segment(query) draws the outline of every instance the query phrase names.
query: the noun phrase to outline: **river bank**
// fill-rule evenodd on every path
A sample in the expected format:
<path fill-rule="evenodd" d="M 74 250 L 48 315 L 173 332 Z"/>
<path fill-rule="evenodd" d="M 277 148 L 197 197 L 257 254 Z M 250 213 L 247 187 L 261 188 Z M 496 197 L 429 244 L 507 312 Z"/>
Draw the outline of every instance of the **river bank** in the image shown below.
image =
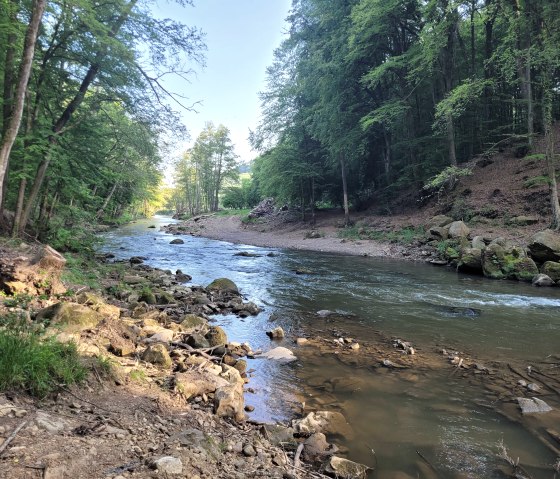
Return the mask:
<path fill-rule="evenodd" d="M 111 269 L 103 271 L 104 280 L 98 289 L 104 296 L 103 302 L 117 306 L 120 312 L 118 323 L 109 322 L 109 328 L 97 327 L 80 334 L 80 340 L 90 345 L 97 346 L 103 357 L 108 357 L 117 364 L 117 370 L 125 371 L 119 385 L 110 380 L 105 393 L 94 374 L 87 386 L 94 392 L 87 389 L 70 390 L 76 395 L 106 409 L 117 411 L 119 415 L 114 418 L 134 432 L 124 436 L 92 437 L 88 443 L 101 451 L 96 461 L 123 466 L 129 464 L 116 460 L 129 459 L 141 462 L 130 467 L 133 471 L 124 472 L 124 477 L 149 477 L 158 475 L 152 461 L 166 454 L 173 457 L 179 454 L 185 471 L 204 477 L 209 473 L 216 477 L 244 477 L 242 470 L 256 463 L 257 467 L 250 470 L 274 470 L 273 456 L 259 455 L 259 447 L 263 451 L 280 451 L 266 444 L 262 447 L 261 434 L 257 425 L 246 423 L 240 427 L 231 421 L 224 422 L 214 414 L 214 401 L 209 393 L 197 400 L 196 396 L 187 401 L 173 389 L 173 383 L 168 379 L 183 372 L 175 370 L 192 354 L 168 342 L 167 348 L 174 366 L 166 370 L 145 360 L 144 353 L 147 348 L 146 336 L 160 333 L 154 331 L 154 327 L 173 331 L 174 335 L 186 333 L 173 330 L 186 313 L 185 308 L 193 308 L 191 312 L 222 322 L 220 312 L 234 312 L 213 299 L 209 302 L 215 304 L 215 310 L 203 297 L 209 298 L 207 288 L 177 284 L 178 275 L 145 265 L 142 258 L 131 259 L 126 250 L 121 253 L 115 247 L 115 253 L 124 254 L 123 262 L 104 264 Z M 382 394 L 390 398 L 394 393 L 395 384 L 408 384 L 411 390 L 404 389 L 402 394 L 413 394 L 417 403 L 422 403 L 426 395 L 425 378 L 436 373 L 440 376 L 438 388 L 447 388 L 446 376 L 452 378 L 453 383 L 449 385 L 454 391 L 461 387 L 486 390 L 485 394 L 481 396 L 482 406 L 498 413 L 504 408 L 514 424 L 519 424 L 531 433 L 547 429 L 558 430 L 560 426 L 555 412 L 539 416 L 523 416 L 517 397 L 540 397 L 557 410 L 557 399 L 553 391 L 558 381 L 556 365 L 559 359 L 555 357 L 541 358 L 543 362 L 530 361 L 537 372 L 526 375 L 527 361 L 497 359 L 492 355 L 472 354 L 454 344 L 444 344 L 441 349 L 424 347 L 411 332 L 400 337 L 401 341 L 396 343 L 395 338 L 381 332 L 372 334 L 369 326 L 360 333 L 355 331 L 355 323 L 360 319 L 325 310 L 321 315 L 314 314 L 305 321 L 314 326 L 305 328 L 305 339 L 299 328 L 286 328 L 286 338 L 268 343 L 267 350 L 279 345 L 292 349 L 300 360 L 296 364 L 306 364 L 305 368 L 285 369 L 286 373 L 299 377 L 312 375 L 305 381 L 310 385 L 302 389 L 299 410 L 293 412 L 293 418 L 300 418 L 319 411 L 355 415 L 347 400 L 343 401 L 333 393 L 343 390 L 354 396 L 359 395 L 358 391 L 363 389 L 363 394 L 370 395 L 366 388 L 371 377 L 387 388 Z M 186 460 L 196 448 L 190 444 L 168 445 L 165 441 L 168 437 L 148 414 L 139 417 L 129 410 L 129 404 L 145 409 L 167 421 L 163 426 L 171 433 L 180 433 L 185 422 L 218 441 L 223 455 L 214 456 L 213 452 L 196 456 L 201 461 Z M 250 250 L 241 249 L 250 256 L 235 256 L 236 252 L 228 250 L 225 244 L 217 243 L 215 246 L 226 263 L 239 259 L 242 279 L 250 271 L 249 266 L 254 263 L 255 273 L 262 275 L 262 270 L 270 271 L 270 267 L 262 264 L 279 261 L 289 269 L 289 265 L 281 257 L 267 256 L 260 251 L 252 256 Z M 436 475 L 420 460 L 408 468 L 399 467 L 399 463 L 392 464 L 382 463 L 373 477 L 413 477 L 417 474 L 423 478 L 444 477 L 485 477 L 473 475 L 462 475 L 442 470 Z M 201 239 L 192 244 L 185 238 L 187 244 L 171 246 L 159 249 L 178 256 L 192 248 L 192 254 L 181 260 L 181 264 L 189 265 L 184 268 L 185 273 L 194 273 L 197 269 L 192 261 L 198 256 L 202 256 L 200 270 L 211 270 L 208 256 L 200 249 L 204 244 Z M 80 415 L 83 408 L 75 408 L 81 402 L 63 390 L 59 399 L 50 405 L 47 414 L 56 416 L 57 410 L 65 417 Z M 43 459 L 44 451 L 34 449 L 33 436 L 23 436 L 26 450 L 15 450 L 12 458 L 22 465 L 25 453 L 37 463 Z M 543 477 L 552 469 L 532 459 L 535 455 L 524 452 L 522 458 L 522 466 L 527 466 L 536 477 Z M 258 334 L 265 337 L 266 330 L 261 322 L 253 322 L 253 316 L 247 316 L 245 324 L 237 314 L 230 318 L 231 330 L 246 331 L 241 327 L 246 324 L 251 328 L 259 327 Z M 65 429 L 52 444 L 54 449 L 62 449 L 70 434 L 77 447 L 84 444 L 84 438 L 74 437 L 71 432 L 82 424 L 71 424 L 75 429 Z M 145 252 L 149 255 L 153 254 L 149 247 L 164 242 L 168 244 L 174 237 L 152 233 L 146 235 Z M 262 370 L 253 373 L 247 372 L 249 381 L 245 397 L 250 398 L 264 394 L 255 384 Z M 439 415 L 451 413 L 455 420 L 469 413 L 468 409 L 451 408 L 447 405 L 435 405 Z M 293 445 L 292 451 L 287 451 L 288 460 L 281 473 L 293 474 L 293 466 L 297 444 L 306 440 L 301 437 Z M 313 283 L 314 278 L 323 277 L 323 281 L 328 282 L 322 270 L 315 270 L 319 275 L 288 273 L 287 277 L 308 278 L 300 285 Z M 63 450 L 62 461 L 53 463 L 54 467 L 74 466 L 75 458 Z M 138 301 L 147 288 L 154 293 L 156 304 L 143 305 Z M 313 363 L 332 365 L 326 378 L 322 378 L 312 366 Z M 469 311 L 454 307 L 443 312 L 452 316 L 469 318 Z M 390 436 L 395 431 L 378 416 L 376 423 L 384 430 L 383 435 Z M 435 462 L 437 454 L 432 455 L 432 447 L 420 447 L 430 462 Z M 131 346 L 135 348 L 131 355 L 118 356 L 113 351 Z M 99 415 L 111 420 L 110 414 L 89 405 L 93 408 L 96 415 L 92 415 L 88 423 L 92 421 Z M 254 360 L 241 356 L 248 353 L 239 351 L 238 359 L 246 360 L 249 371 L 254 363 L 264 359 Z M 247 443 L 257 452 L 257 456 L 247 456 L 242 450 Z M 155 435 L 143 435 L 142 428 L 147 424 L 154 427 Z M 301 473 L 299 477 L 312 477 L 321 466 Z M 550 441 L 539 432 L 530 442 Z M 311 440 L 304 447 L 304 459 L 309 460 L 307 449 L 314 450 Z M 135 236 L 132 240 L 136 250 L 145 243 Z M 341 428 L 347 421 L 341 421 L 337 415 L 339 432 L 347 432 L 347 427 Z M 319 440 L 325 452 L 333 452 L 333 447 Z M 217 462 L 226 464 L 227 473 L 217 470 Z M 369 460 L 363 462 L 373 467 L 376 463 L 369 452 Z M 139 449 L 129 450 L 131 443 L 137 440 Z M 115 449 L 127 451 L 119 456 L 111 455 Z M 325 258 L 330 271 L 333 267 L 332 258 Z M 365 412 L 358 411 L 358 418 L 353 418 L 356 425 Z M 177 304 L 171 303 L 164 293 L 171 294 Z M 350 374 L 356 381 L 344 381 L 344 376 Z M 192 410 L 197 411 L 191 425 L 189 418 Z M 13 417 L 9 426 L 18 424 L 18 418 Z M 278 307 L 282 317 L 290 312 Z M 154 450 L 149 448 L 163 443 L 164 447 Z M 343 440 L 334 442 L 340 447 L 347 443 Z M 78 297 L 69 297 L 69 302 L 78 302 Z M 346 366 L 337 372 L 336 363 Z M 539 372 L 555 379 L 536 376 Z M 528 388 L 529 383 L 531 388 L 540 387 L 540 391 L 536 392 Z M 241 280 L 242 290 L 249 284 Z M 206 327 L 212 327 L 217 323 L 207 322 Z M 17 471 L 18 464 L 14 464 L 11 472 Z M 130 338 L 130 328 L 137 332 Z M 114 409 L 111 402 L 114 395 L 116 403 Z M 201 436 L 195 432 L 197 445 Z M 247 457 L 258 457 L 252 461 L 247 462 Z M 298 338 L 308 340 L 296 344 Z M 145 334 L 138 334 L 137 328 L 143 330 Z M 141 306 L 136 312 L 140 317 L 135 317 L 136 306 Z M 143 229 L 147 232 L 155 232 L 155 229 Z M 241 303 L 248 303 L 247 298 L 242 298 Z M 248 404 L 260 405 L 248 399 Z M 283 325 L 292 323 L 291 317 L 289 322 L 283 321 Z M 406 439 L 400 438 L 396 440 L 406 443 Z M 397 441 L 394 448 L 402 448 Z M 138 277 L 144 277 L 145 281 L 138 281 Z M 241 336 L 240 344 L 247 339 Z M 518 373 L 512 372 L 509 363 Z M 75 284 L 75 292 L 81 287 Z M 39 307 L 45 307 L 48 303 L 42 303 Z M 506 474 L 512 473 L 506 466 Z M 199 368 L 202 364 L 196 363 L 195 368 Z M 524 380 L 519 374 L 529 377 Z M 248 389 L 257 389 L 256 394 Z M 294 318 L 293 323 L 297 324 L 298 319 Z M 81 467 L 78 461 L 76 471 Z"/>

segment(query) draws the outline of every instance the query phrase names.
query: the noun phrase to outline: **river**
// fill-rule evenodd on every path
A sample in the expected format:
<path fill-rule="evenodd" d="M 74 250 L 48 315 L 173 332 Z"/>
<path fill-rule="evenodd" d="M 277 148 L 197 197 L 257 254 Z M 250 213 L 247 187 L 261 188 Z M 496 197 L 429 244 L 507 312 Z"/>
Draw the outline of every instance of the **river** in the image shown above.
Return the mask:
<path fill-rule="evenodd" d="M 411 341 L 418 349 L 454 348 L 477 357 L 521 361 L 526 365 L 558 352 L 560 334 L 560 288 L 538 289 L 523 283 L 490 280 L 456 273 L 446 268 L 411 262 L 255 247 L 186 236 L 182 245 L 170 245 L 171 236 L 159 230 L 160 226 L 174 221 L 169 218 L 158 216 L 119 228 L 104 235 L 103 250 L 113 252 L 119 260 L 144 255 L 148 265 L 174 271 L 179 269 L 192 276 L 192 284 L 206 285 L 217 277 L 228 277 L 238 285 L 244 297 L 260 305 L 264 310 L 259 316 L 242 319 L 232 316 L 217 316 L 216 321 L 225 328 L 230 340 L 248 341 L 255 350 L 272 348 L 265 331 L 277 325 L 284 327 L 288 337 L 283 344 L 298 353 L 292 338 L 311 334 L 322 323 L 315 313 L 319 310 L 334 310 L 348 315 L 342 324 L 330 324 L 359 341 L 368 341 L 368 334 L 376 330 Z M 478 405 L 484 398 L 484 391 L 454 376 L 435 371 L 423 371 L 417 374 L 397 374 L 382 368 L 354 368 L 328 356 L 317 358 L 312 356 L 289 365 L 280 365 L 259 359 L 250 361 L 249 368 L 255 369 L 249 385 L 255 392 L 246 396 L 246 403 L 256 406 L 251 418 L 262 421 L 287 420 L 306 402 L 307 407 L 321 406 L 343 412 L 355 430 L 355 437 L 342 443 L 350 450 L 350 458 L 377 467 L 378 471 L 406 471 L 414 477 L 420 451 L 445 477 L 498 478 L 496 454 L 498 443 L 503 440 L 513 458 L 520 456 L 525 463 L 546 467 L 556 459 L 519 426 Z M 458 314 L 449 307 L 474 308 L 478 315 Z M 243 251 L 260 255 L 252 257 L 233 256 Z M 313 274 L 295 275 L 295 269 L 310 270 Z M 553 477 L 550 473 L 540 476 L 538 469 L 534 474 L 535 479 Z"/>

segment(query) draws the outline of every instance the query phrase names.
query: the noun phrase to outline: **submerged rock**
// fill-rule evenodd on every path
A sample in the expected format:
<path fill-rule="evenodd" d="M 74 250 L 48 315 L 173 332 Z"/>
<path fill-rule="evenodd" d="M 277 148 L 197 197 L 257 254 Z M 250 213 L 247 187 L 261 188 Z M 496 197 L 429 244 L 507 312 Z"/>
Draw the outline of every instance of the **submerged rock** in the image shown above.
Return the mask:
<path fill-rule="evenodd" d="M 272 339 L 281 339 L 285 337 L 285 334 L 283 328 L 279 327 L 277 327 L 265 333 Z"/>
<path fill-rule="evenodd" d="M 347 422 L 345 417 L 340 412 L 332 411 L 318 411 L 309 413 L 305 418 L 293 421 L 293 426 L 297 432 L 304 433 L 322 433 L 326 435 L 338 435 L 347 438 L 353 437 L 353 432 L 351 427 Z"/>
<path fill-rule="evenodd" d="M 264 358 L 269 359 L 286 362 L 291 362 L 297 360 L 297 358 L 292 351 L 287 348 L 283 347 L 277 347 L 264 353 L 259 356 Z"/>
<path fill-rule="evenodd" d="M 519 405 L 521 409 L 522 414 L 527 414 L 544 413 L 549 412 L 553 410 L 546 402 L 540 399 L 535 397 L 531 398 L 526 398 L 518 397 L 517 400 Z"/>
<path fill-rule="evenodd" d="M 532 285 L 534 286 L 543 287 L 547 287 L 552 286 L 556 283 L 547 275 L 541 273 L 534 276 L 532 281 Z"/>
<path fill-rule="evenodd" d="M 335 475 L 338 479 L 366 479 L 367 473 L 370 468 L 364 465 L 336 456 L 332 456 L 325 465 L 325 472 Z"/>
<path fill-rule="evenodd" d="M 179 238 L 175 238 L 177 239 L 173 239 L 169 244 L 175 245 L 178 244 L 184 244 L 184 240 L 183 240 Z"/>

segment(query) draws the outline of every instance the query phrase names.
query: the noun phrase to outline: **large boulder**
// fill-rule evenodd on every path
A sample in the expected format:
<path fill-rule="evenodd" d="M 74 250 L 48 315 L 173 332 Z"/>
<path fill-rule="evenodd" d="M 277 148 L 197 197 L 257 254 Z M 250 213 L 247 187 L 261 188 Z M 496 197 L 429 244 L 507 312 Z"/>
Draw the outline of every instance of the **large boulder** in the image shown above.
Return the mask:
<path fill-rule="evenodd" d="M 545 274 L 540 273 L 542 274 L 537 274 L 532 280 L 532 284 L 533 286 L 542 287 L 547 287 L 552 286 L 555 284 L 553 280 L 548 276 Z"/>
<path fill-rule="evenodd" d="M 159 343 L 150 346 L 146 349 L 142 355 L 142 359 L 147 362 L 160 366 L 164 368 L 168 368 L 172 366 L 172 361 L 168 352 L 166 348 L 163 344 Z"/>
<path fill-rule="evenodd" d="M 227 344 L 228 340 L 227 341 L 227 336 L 225 332 L 221 327 L 217 326 L 212 326 L 209 330 L 205 337 L 209 344 L 209 347 L 214 347 Z"/>
<path fill-rule="evenodd" d="M 104 318 L 100 313 L 84 305 L 68 302 L 60 302 L 43 309 L 38 312 L 36 316 L 37 321 L 46 321 L 50 327 L 58 328 L 65 332 L 78 332 L 87 329 L 95 328 Z"/>
<path fill-rule="evenodd" d="M 240 422 L 245 418 L 244 409 L 244 401 L 242 384 L 231 384 L 217 388 L 214 397 L 214 413 L 221 417 L 228 417 Z"/>
<path fill-rule="evenodd" d="M 550 277 L 553 281 L 557 282 L 560 281 L 560 262 L 547 261 L 542 265 L 541 269 L 541 273 L 542 273 Z"/>
<path fill-rule="evenodd" d="M 206 288 L 211 291 L 216 291 L 220 293 L 239 293 L 238 288 L 234 282 L 227 278 L 220 278 L 211 282 Z"/>
<path fill-rule="evenodd" d="M 450 217 L 445 215 L 439 215 L 432 217 L 425 225 L 427 230 L 428 230 L 432 227 L 443 227 L 453 222 L 453 218 Z"/>
<path fill-rule="evenodd" d="M 450 238 L 465 238 L 470 234 L 470 230 L 466 224 L 462 221 L 453 221 L 448 227 L 448 234 Z"/>
<path fill-rule="evenodd" d="M 442 240 L 444 240 L 448 238 L 448 231 L 446 228 L 438 226 L 432 226 L 428 231 L 428 235 L 429 239 Z"/>
<path fill-rule="evenodd" d="M 121 312 L 120 307 L 108 304 L 99 296 L 88 292 L 84 292 L 77 297 L 77 302 L 86 306 L 96 311 L 102 315 L 106 318 L 114 319 L 115 320 L 119 319 Z"/>
<path fill-rule="evenodd" d="M 215 393 L 218 388 L 226 387 L 231 384 L 225 379 L 217 375 L 202 372 L 196 369 L 191 371 L 176 374 L 175 379 L 175 389 L 187 400 L 192 397 L 202 396 L 204 394 Z"/>
<path fill-rule="evenodd" d="M 193 332 L 196 330 L 203 328 L 207 325 L 207 320 L 199 316 L 192 314 L 186 314 L 182 319 L 180 323 L 181 329 L 184 332 Z"/>
<path fill-rule="evenodd" d="M 483 236 L 474 236 L 471 243 L 472 248 L 477 248 L 483 251 L 486 247 L 486 243 Z"/>
<path fill-rule="evenodd" d="M 548 261 L 552 261 L 556 262 L 560 261 L 560 234 L 548 229 L 537 233 L 533 236 L 528 246 L 531 257 L 536 261 L 542 263 Z"/>
<path fill-rule="evenodd" d="M 464 248 L 461 252 L 460 261 L 459 259 L 458 268 L 460 270 L 469 272 L 482 273 L 482 250 L 478 248 Z"/>
<path fill-rule="evenodd" d="M 538 272 L 538 268 L 532 259 L 527 257 L 525 251 L 519 246 L 511 245 L 503 241 L 504 247 L 496 240 L 489 245 L 482 254 L 482 265 L 484 276 L 494 279 L 515 279 L 523 281 L 531 281 Z"/>

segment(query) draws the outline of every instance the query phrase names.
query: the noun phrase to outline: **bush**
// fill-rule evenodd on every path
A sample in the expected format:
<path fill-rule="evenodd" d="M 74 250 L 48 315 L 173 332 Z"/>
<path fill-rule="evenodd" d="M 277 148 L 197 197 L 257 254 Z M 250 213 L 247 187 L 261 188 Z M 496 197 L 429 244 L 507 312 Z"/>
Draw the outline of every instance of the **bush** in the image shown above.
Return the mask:
<path fill-rule="evenodd" d="M 61 343 L 53 337 L 45 337 L 43 330 L 27 323 L 19 317 L 10 316 L 0 319 L 0 390 L 19 390 L 41 398 L 56 390 L 61 386 L 80 382 L 86 377 L 86 368 L 81 364 L 75 343 Z"/>

